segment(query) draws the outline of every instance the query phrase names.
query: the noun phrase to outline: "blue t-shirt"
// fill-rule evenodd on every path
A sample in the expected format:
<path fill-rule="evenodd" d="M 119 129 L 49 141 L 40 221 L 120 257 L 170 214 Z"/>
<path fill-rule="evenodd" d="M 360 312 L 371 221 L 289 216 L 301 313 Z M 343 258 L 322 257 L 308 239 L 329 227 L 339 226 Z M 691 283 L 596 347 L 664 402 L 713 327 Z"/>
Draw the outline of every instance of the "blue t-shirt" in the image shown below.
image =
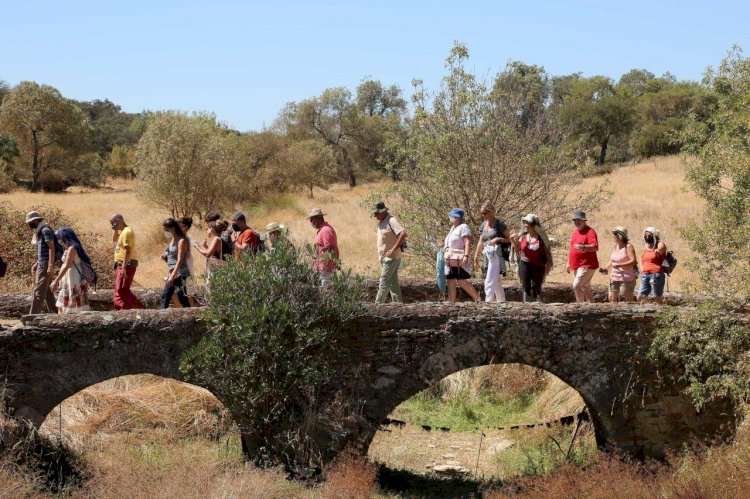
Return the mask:
<path fill-rule="evenodd" d="M 49 262 L 49 248 L 48 243 L 55 240 L 54 231 L 45 223 L 42 223 L 37 229 L 37 233 L 38 255 L 37 259 L 39 268 L 46 268 Z"/>

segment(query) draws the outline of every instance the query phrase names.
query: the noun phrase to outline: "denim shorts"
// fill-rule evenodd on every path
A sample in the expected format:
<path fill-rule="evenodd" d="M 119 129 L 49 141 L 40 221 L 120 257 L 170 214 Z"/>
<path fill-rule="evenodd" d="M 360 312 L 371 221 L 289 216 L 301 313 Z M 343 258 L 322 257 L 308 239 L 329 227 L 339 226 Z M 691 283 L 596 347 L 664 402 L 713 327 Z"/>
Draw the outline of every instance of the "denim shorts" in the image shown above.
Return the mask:
<path fill-rule="evenodd" d="M 643 273 L 641 276 L 641 284 L 638 295 L 646 297 L 651 295 L 652 289 L 654 297 L 660 297 L 663 295 L 666 279 L 666 275 L 663 273 L 648 273 L 650 274 Z"/>

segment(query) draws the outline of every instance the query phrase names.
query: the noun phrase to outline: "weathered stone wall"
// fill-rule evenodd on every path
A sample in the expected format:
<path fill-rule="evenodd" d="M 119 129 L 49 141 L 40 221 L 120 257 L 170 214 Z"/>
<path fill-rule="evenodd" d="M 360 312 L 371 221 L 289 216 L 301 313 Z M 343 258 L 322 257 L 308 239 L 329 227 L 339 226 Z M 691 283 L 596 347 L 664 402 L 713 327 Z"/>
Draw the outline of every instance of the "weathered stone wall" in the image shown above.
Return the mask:
<path fill-rule="evenodd" d="M 646 356 L 656 311 L 654 307 L 567 304 L 551 305 L 507 305 L 418 303 L 407 305 L 366 305 L 364 313 L 342 325 L 342 330 L 327 354 L 335 356 L 344 374 L 321 403 L 322 407 L 335 398 L 348 400 L 352 424 L 337 423 L 321 433 L 320 445 L 330 459 L 347 443 L 365 450 L 382 420 L 400 403 L 448 375 L 467 368 L 494 363 L 523 363 L 551 372 L 580 392 L 591 413 L 599 443 L 610 442 L 636 455 L 659 456 L 694 439 L 725 437 L 733 430 L 732 412 L 718 403 L 698 413 L 670 375 L 670 366 L 657 366 Z M 0 328 L 0 370 L 4 375 L 7 404 L 16 414 L 39 425 L 50 410 L 67 397 L 88 386 L 120 375 L 146 373 L 181 379 L 178 367 L 180 355 L 203 337 L 206 327 L 200 320 L 200 309 L 156 311 L 92 312 L 69 316 L 26 316 L 21 323 Z"/>

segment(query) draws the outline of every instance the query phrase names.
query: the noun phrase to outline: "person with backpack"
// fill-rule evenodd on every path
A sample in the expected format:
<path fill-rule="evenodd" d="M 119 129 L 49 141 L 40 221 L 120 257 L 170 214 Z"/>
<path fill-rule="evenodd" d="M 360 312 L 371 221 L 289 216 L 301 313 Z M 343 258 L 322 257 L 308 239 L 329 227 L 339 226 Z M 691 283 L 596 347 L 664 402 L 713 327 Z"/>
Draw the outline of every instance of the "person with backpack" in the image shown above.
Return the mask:
<path fill-rule="evenodd" d="M 233 242 L 234 257 L 238 258 L 243 254 L 255 255 L 260 249 L 260 237 L 255 231 L 248 226 L 245 215 L 240 212 L 234 214 L 232 218 Z"/>
<path fill-rule="evenodd" d="M 645 247 L 641 257 L 641 284 L 638 295 L 638 301 L 642 303 L 653 293 L 657 304 L 663 304 L 663 294 L 666 281 L 666 274 L 663 267 L 663 264 L 667 256 L 667 248 L 664 242 L 661 241 L 659 230 L 653 227 L 648 227 L 643 231 L 643 236 Z"/>
<path fill-rule="evenodd" d="M 32 244 L 37 244 L 37 258 L 31 269 L 35 279 L 34 283 L 32 303 L 29 314 L 40 314 L 44 304 L 48 313 L 56 313 L 56 301 L 50 287 L 54 275 L 55 263 L 61 259 L 63 250 L 53 231 L 38 212 L 32 211 L 26 215 L 25 223 L 34 233 Z"/>
<path fill-rule="evenodd" d="M 464 221 L 464 210 L 459 208 L 453 208 L 448 215 L 450 222 L 450 229 L 444 241 L 444 248 L 445 270 L 448 292 L 448 301 L 457 302 L 457 287 L 463 289 L 473 301 L 480 302 L 480 296 L 469 281 L 472 271 L 472 263 L 470 256 L 472 234 L 470 228 Z"/>
<path fill-rule="evenodd" d="M 482 206 L 480 212 L 485 219 L 479 227 L 480 236 L 474 256 L 475 261 L 479 261 L 479 255 L 483 254 L 487 261 L 487 265 L 484 285 L 486 302 L 506 302 L 502 279 L 506 272 L 505 259 L 503 249 L 504 244 L 510 245 L 510 232 L 506 225 L 495 216 L 495 209 L 491 201 L 485 201 Z"/>
<path fill-rule="evenodd" d="M 229 223 L 225 220 L 221 220 L 221 215 L 217 212 L 212 211 L 206 214 L 203 220 L 208 228 L 211 223 L 217 223 L 221 221 L 226 228 L 219 234 L 222 242 L 222 260 L 226 260 L 233 255 L 234 250 L 232 236 L 233 238 L 233 231 Z M 203 242 L 203 248 L 207 250 L 209 241 L 211 238 L 208 239 Z"/>
<path fill-rule="evenodd" d="M 97 276 L 93 268 L 90 258 L 86 253 L 79 239 L 71 227 L 61 227 L 55 234 L 64 248 L 62 263 L 57 276 L 50 285 L 51 290 L 59 289 L 56 305 L 59 313 L 64 314 L 86 311 L 91 309 L 88 297 L 88 290 L 90 286 L 96 286 Z"/>
<path fill-rule="evenodd" d="M 636 282 L 638 274 L 637 267 L 637 260 L 635 250 L 628 237 L 628 231 L 625 227 L 617 226 L 612 231 L 614 242 L 614 246 L 609 263 L 606 268 L 610 276 L 609 291 L 608 298 L 611 303 L 617 303 L 621 297 L 627 302 L 634 302 L 635 298 L 634 294 Z"/>
<path fill-rule="evenodd" d="M 398 219 L 390 213 L 384 202 L 376 203 L 372 213 L 378 222 L 376 240 L 379 259 L 381 269 L 378 290 L 375 301 L 379 303 L 384 303 L 389 294 L 392 302 L 399 303 L 403 301 L 398 275 L 399 268 L 407 234 Z"/>
<path fill-rule="evenodd" d="M 513 233 L 510 238 L 515 251 L 519 255 L 518 268 L 518 275 L 523 291 L 523 302 L 542 301 L 542 285 L 546 277 L 553 268 L 553 258 L 549 239 L 541 224 L 540 219 L 536 214 L 530 213 L 521 218 L 525 230 L 520 233 Z"/>
<path fill-rule="evenodd" d="M 161 308 L 164 309 L 168 308 L 174 294 L 176 293 L 179 302 L 182 307 L 186 308 L 191 306 L 188 296 L 186 286 L 186 280 L 191 276 L 187 261 L 187 256 L 189 244 L 178 222 L 172 218 L 167 218 L 162 224 L 165 237 L 170 239 L 170 243 L 163 254 L 162 259 L 167 263 L 168 271 L 161 297 Z"/>

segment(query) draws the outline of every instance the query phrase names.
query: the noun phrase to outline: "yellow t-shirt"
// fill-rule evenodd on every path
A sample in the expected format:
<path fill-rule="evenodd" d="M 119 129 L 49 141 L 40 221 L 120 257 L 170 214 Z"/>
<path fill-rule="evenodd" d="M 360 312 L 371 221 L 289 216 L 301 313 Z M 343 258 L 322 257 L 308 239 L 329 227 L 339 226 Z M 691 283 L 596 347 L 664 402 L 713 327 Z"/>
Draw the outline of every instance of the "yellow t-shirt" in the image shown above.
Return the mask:
<path fill-rule="evenodd" d="M 124 262 L 125 256 L 125 248 L 129 248 L 129 260 L 136 260 L 135 247 L 135 235 L 133 230 L 128 226 L 123 229 L 120 234 L 116 245 L 114 258 L 115 262 Z"/>

